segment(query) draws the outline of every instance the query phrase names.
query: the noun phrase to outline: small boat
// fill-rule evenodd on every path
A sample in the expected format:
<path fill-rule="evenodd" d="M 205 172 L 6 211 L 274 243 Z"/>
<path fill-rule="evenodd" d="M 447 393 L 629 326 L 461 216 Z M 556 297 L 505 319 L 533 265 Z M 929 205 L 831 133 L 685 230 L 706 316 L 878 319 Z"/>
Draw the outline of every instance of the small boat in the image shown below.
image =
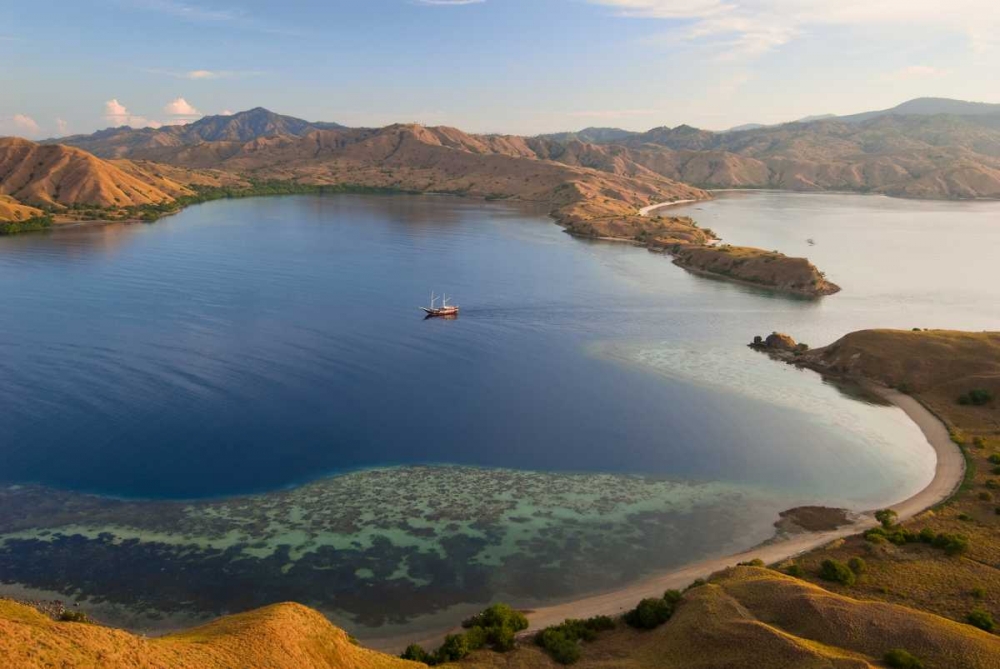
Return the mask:
<path fill-rule="evenodd" d="M 429 317 L 453 317 L 458 315 L 460 307 L 447 304 L 447 295 L 441 295 L 442 305 L 439 307 L 435 306 L 437 298 L 432 291 L 431 296 L 430 307 L 420 307 Z"/>
<path fill-rule="evenodd" d="M 808 245 L 813 246 L 815 245 L 815 240 L 812 238 L 808 238 L 806 241 Z"/>

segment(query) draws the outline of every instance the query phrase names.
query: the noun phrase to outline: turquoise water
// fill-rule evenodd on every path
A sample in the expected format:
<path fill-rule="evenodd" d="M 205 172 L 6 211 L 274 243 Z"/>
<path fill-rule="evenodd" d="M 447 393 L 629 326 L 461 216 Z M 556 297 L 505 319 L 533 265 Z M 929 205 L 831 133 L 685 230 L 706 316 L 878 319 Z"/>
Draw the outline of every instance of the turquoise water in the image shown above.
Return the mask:
<path fill-rule="evenodd" d="M 7 486 L 0 514 L 0 579 L 112 603 L 144 601 L 152 616 L 219 613 L 292 597 L 320 607 L 362 635 L 503 597 L 522 602 L 549 601 L 617 585 L 652 571 L 751 545 L 768 537 L 778 510 L 812 502 L 867 509 L 907 497 L 931 480 L 934 456 L 902 411 L 872 403 L 744 348 L 753 335 L 779 329 L 817 346 L 861 326 L 997 328 L 997 287 L 984 279 L 997 248 L 996 205 L 920 204 L 870 197 L 742 193 L 679 209 L 732 241 L 809 255 L 845 292 L 820 301 L 797 300 L 687 274 L 660 256 L 626 244 L 584 242 L 569 237 L 536 209 L 442 197 L 302 196 L 208 203 L 152 225 L 88 228 L 0 239 L 0 402 L 0 478 Z M 457 321 L 423 320 L 418 309 L 431 290 L 447 291 L 463 309 Z"/>

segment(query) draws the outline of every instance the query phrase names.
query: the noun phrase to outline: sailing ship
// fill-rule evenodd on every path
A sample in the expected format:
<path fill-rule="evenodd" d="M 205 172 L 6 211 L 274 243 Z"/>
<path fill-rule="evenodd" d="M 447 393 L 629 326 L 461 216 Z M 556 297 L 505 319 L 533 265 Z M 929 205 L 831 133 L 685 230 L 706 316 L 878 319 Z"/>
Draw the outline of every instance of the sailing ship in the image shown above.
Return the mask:
<path fill-rule="evenodd" d="M 431 292 L 430 307 L 420 307 L 429 317 L 442 317 L 457 316 L 459 312 L 459 307 L 454 305 L 448 305 L 447 300 L 447 296 L 443 294 L 441 297 L 442 303 L 440 307 L 436 306 L 437 297 Z"/>

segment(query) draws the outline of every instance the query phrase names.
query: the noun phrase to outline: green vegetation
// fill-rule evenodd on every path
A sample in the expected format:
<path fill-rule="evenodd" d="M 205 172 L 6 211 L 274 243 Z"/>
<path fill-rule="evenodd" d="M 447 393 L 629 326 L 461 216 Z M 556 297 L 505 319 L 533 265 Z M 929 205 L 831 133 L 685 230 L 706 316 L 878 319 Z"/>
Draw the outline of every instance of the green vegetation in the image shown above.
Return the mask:
<path fill-rule="evenodd" d="M 992 393 L 988 390 L 982 389 L 971 389 L 968 393 L 961 395 L 958 399 L 958 403 L 962 405 L 967 405 L 982 406 L 992 401 L 993 397 Z"/>
<path fill-rule="evenodd" d="M 996 628 L 996 624 L 991 614 L 987 611 L 983 609 L 976 609 L 969 613 L 965 619 L 968 623 L 978 628 L 991 633 Z"/>
<path fill-rule="evenodd" d="M 920 660 L 904 649 L 893 649 L 885 653 L 883 660 L 887 666 L 897 669 L 922 669 L 924 665 Z"/>
<path fill-rule="evenodd" d="M 65 609 L 58 615 L 58 620 L 64 622 L 86 623 L 90 623 L 91 621 L 87 614 L 81 611 L 77 611 Z"/>
<path fill-rule="evenodd" d="M 22 221 L 0 222 L 0 236 L 11 235 L 31 231 L 45 230 L 51 227 L 53 220 L 51 216 L 47 214 L 26 219 Z"/>
<path fill-rule="evenodd" d="M 505 652 L 513 649 L 515 645 L 515 634 L 528 628 L 528 621 L 524 614 L 503 603 L 499 603 L 464 621 L 462 625 L 467 631 L 461 634 L 448 635 L 441 646 L 434 653 L 429 653 L 417 644 L 409 645 L 400 657 L 432 665 L 461 660 L 472 651 L 487 647 L 497 652 Z"/>
<path fill-rule="evenodd" d="M 936 534 L 928 528 L 923 528 L 919 533 L 899 526 L 895 526 L 888 530 L 880 527 L 867 530 L 864 534 L 865 539 L 873 543 L 880 543 L 886 540 L 896 545 L 902 545 L 919 542 L 930 544 L 945 551 L 949 555 L 961 555 L 968 551 L 969 545 L 969 539 L 965 535 L 945 533 Z"/>
<path fill-rule="evenodd" d="M 829 581 L 841 583 L 842 585 L 851 586 L 855 584 L 856 580 L 856 576 L 849 566 L 836 560 L 831 559 L 827 559 L 822 562 L 819 574 L 820 578 Z"/>
<path fill-rule="evenodd" d="M 625 613 L 623 619 L 626 624 L 634 628 L 647 630 L 655 628 L 669 620 L 682 598 L 682 594 L 676 590 L 669 590 L 660 598 L 647 598 L 640 601 L 636 608 Z M 696 580 L 688 589 L 699 587 Z"/>
<path fill-rule="evenodd" d="M 847 564 L 849 568 L 854 574 L 859 576 L 863 574 L 867 571 L 867 563 L 860 557 L 855 556 L 850 558 Z"/>
<path fill-rule="evenodd" d="M 586 620 L 568 619 L 559 625 L 549 627 L 539 632 L 535 637 L 535 643 L 545 649 L 552 659 L 561 664 L 572 664 L 579 660 L 581 653 L 579 641 L 589 642 L 595 640 L 599 632 L 615 628 L 615 623 L 613 619 L 607 616 L 597 616 Z"/>
<path fill-rule="evenodd" d="M 881 524 L 883 528 L 888 529 L 892 528 L 896 523 L 898 515 L 893 509 L 884 509 L 876 512 L 875 517 Z"/>

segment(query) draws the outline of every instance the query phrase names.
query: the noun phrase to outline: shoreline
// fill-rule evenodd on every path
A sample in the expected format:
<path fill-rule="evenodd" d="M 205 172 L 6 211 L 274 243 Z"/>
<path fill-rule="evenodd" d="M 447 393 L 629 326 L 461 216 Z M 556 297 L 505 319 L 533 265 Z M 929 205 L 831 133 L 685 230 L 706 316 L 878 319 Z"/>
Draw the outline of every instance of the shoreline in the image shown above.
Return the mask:
<path fill-rule="evenodd" d="M 586 618 L 598 615 L 619 615 L 632 608 L 644 597 L 659 597 L 667 589 L 682 589 L 698 578 L 705 578 L 718 571 L 749 560 L 760 559 L 769 564 L 796 557 L 836 540 L 858 534 L 878 524 L 870 511 L 866 511 L 853 523 L 834 530 L 801 533 L 787 538 L 773 540 L 739 553 L 705 560 L 643 579 L 627 587 L 536 609 L 528 613 L 529 627 L 526 633 L 557 624 L 568 618 Z M 930 483 L 917 493 L 889 506 L 897 512 L 900 521 L 907 520 L 949 499 L 961 485 L 965 474 L 965 458 L 960 448 L 952 442 L 948 429 L 941 420 L 916 399 L 894 390 L 869 383 L 871 390 L 903 411 L 917 425 L 937 456 L 934 475 Z"/>
<path fill-rule="evenodd" d="M 656 203 L 639 209 L 639 215 L 645 217 L 649 215 L 653 211 L 657 209 L 704 201 L 706 200 L 688 199 L 683 200 L 669 201 L 666 202 Z"/>

